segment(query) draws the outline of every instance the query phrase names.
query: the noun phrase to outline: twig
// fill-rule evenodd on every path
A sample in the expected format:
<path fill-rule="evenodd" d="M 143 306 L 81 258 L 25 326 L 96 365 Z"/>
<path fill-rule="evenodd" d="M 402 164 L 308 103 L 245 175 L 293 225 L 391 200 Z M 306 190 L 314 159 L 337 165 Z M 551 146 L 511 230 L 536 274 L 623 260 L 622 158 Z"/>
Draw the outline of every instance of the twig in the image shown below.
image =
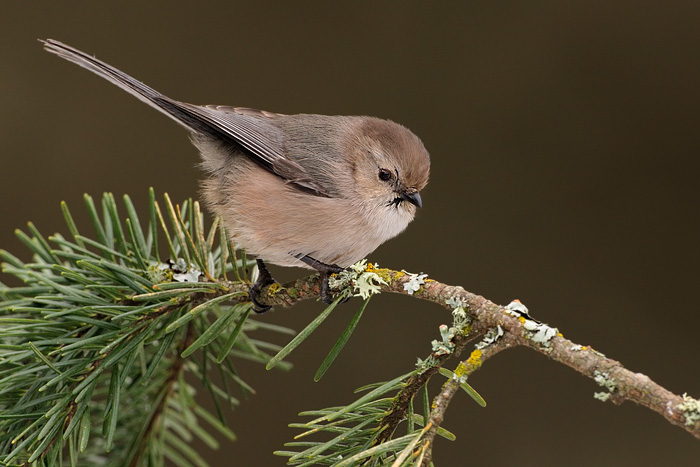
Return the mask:
<path fill-rule="evenodd" d="M 185 335 L 180 344 L 178 344 L 173 363 L 168 370 L 169 375 L 163 389 L 156 408 L 153 412 L 140 439 L 136 440 L 138 445 L 129 467 L 136 467 L 144 463 L 143 454 L 146 448 L 146 444 L 149 440 L 158 423 L 169 398 L 174 390 L 184 366 L 185 359 L 180 356 L 183 350 L 187 348 L 193 341 L 193 329 L 192 325 L 188 325 Z"/>
<path fill-rule="evenodd" d="M 646 375 L 629 371 L 621 363 L 606 357 L 589 346 L 578 345 L 565 338 L 553 328 L 542 325 L 555 332 L 545 340 L 540 339 L 533 327 L 542 324 L 525 315 L 521 316 L 478 295 L 468 292 L 459 286 L 452 286 L 429 279 L 425 280 L 417 291 L 410 293 L 405 286 L 415 279 L 415 275 L 388 269 L 374 269 L 376 273 L 387 282 L 381 286 L 382 291 L 402 294 L 437 303 L 449 309 L 447 300 L 459 300 L 473 320 L 473 331 L 482 332 L 500 326 L 505 334 L 495 347 L 482 350 L 481 359 L 470 363 L 477 366 L 496 352 L 513 346 L 524 346 L 536 351 L 556 361 L 567 365 L 606 388 L 606 392 L 596 394 L 597 398 L 619 404 L 627 400 L 635 402 L 658 413 L 671 423 L 684 429 L 700 440 L 700 413 L 694 399 L 674 394 L 653 381 Z M 288 307 L 300 301 L 318 297 L 320 292 L 318 276 L 314 275 L 283 285 L 276 284 L 263 289 L 259 299 L 262 304 Z M 436 429 L 444 413 L 436 410 L 434 424 Z M 446 394 L 436 401 L 447 405 L 452 395 Z M 449 384 L 445 386 L 452 394 L 457 384 Z M 231 287 L 244 287 L 239 283 Z"/>
<path fill-rule="evenodd" d="M 440 392 L 435 398 L 428 423 L 433 424 L 424 437 L 432 448 L 438 427 L 442 424 L 449 403 L 460 388 L 459 382 L 454 379 L 449 379 L 443 386 Z M 484 362 L 500 352 L 516 345 L 516 340 L 514 336 L 510 334 L 506 334 L 492 344 L 487 346 L 482 349 L 477 349 L 473 351 L 468 359 L 461 363 L 464 376 L 467 376 L 478 370 Z M 432 449 L 428 449 L 422 461 L 422 466 L 429 466 L 432 459 Z"/>

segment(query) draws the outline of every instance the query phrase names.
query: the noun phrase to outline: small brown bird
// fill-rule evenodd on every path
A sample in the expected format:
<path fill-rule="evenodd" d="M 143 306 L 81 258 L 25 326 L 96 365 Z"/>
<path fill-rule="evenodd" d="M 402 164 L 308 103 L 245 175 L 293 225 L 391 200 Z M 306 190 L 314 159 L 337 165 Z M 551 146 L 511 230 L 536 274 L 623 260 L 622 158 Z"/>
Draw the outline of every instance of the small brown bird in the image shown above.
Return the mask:
<path fill-rule="evenodd" d="M 235 242 L 256 256 L 260 274 L 249 293 L 259 312 L 270 308 L 257 302 L 256 297 L 263 286 L 274 282 L 262 260 L 279 265 L 318 269 L 322 279 L 321 298 L 328 303 L 331 299 L 328 288 L 328 276 L 364 258 L 381 244 L 402 232 L 413 219 L 417 208 L 423 206 L 419 193 L 428 183 L 430 163 L 429 156 L 420 139 L 405 127 L 391 121 L 365 116 L 329 116 L 306 114 L 286 115 L 238 107 L 193 105 L 170 99 L 126 74 L 87 54 L 57 41 L 49 39 L 43 42 L 46 50 L 75 63 L 97 74 L 165 114 L 189 130 L 202 158 L 201 165 L 209 177 L 202 182 L 204 198 L 213 212 L 220 216 Z"/>

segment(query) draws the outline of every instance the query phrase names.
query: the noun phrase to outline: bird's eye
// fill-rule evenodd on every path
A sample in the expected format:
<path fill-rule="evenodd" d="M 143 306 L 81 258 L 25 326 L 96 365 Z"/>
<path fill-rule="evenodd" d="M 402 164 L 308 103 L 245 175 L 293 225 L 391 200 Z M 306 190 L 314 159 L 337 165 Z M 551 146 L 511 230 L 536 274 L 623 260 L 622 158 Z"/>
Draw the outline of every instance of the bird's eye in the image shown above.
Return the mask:
<path fill-rule="evenodd" d="M 392 173 L 390 170 L 382 168 L 381 170 L 380 168 L 378 175 L 379 179 L 383 181 L 387 181 L 391 179 L 392 177 Z"/>

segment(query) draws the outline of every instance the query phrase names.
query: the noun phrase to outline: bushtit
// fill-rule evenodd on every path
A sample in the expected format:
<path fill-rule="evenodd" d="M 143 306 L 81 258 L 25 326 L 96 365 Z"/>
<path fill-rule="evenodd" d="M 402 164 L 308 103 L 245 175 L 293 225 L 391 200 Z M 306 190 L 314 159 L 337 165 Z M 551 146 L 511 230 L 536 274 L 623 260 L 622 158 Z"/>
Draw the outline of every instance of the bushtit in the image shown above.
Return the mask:
<path fill-rule="evenodd" d="M 321 297 L 329 303 L 328 277 L 368 255 L 384 242 L 402 232 L 413 219 L 422 202 L 419 192 L 427 184 L 430 164 L 429 156 L 420 139 L 405 127 L 391 121 L 365 116 L 286 115 L 238 107 L 193 105 L 170 99 L 113 67 L 65 44 L 50 39 L 43 42 L 46 50 L 92 71 L 170 117 L 190 131 L 192 140 L 201 153 L 202 166 L 208 176 L 202 183 L 204 199 L 211 210 L 221 217 L 234 242 L 258 258 L 259 277 L 249 292 L 258 312 L 269 308 L 255 300 L 262 287 L 274 282 L 262 260 L 284 266 L 306 267 L 318 270 L 321 276 Z"/>

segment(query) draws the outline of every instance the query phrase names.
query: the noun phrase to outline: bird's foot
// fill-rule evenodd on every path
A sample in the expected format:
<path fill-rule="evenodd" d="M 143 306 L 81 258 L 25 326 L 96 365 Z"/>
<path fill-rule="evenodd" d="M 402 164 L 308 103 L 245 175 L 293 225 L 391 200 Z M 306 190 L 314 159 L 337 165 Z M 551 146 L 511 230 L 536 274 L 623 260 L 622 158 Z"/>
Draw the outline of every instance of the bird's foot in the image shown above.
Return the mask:
<path fill-rule="evenodd" d="M 253 310 L 257 313 L 263 313 L 272 308 L 271 306 L 262 304 L 257 300 L 263 287 L 276 283 L 276 282 L 272 277 L 264 262 L 261 259 L 257 259 L 258 273 L 258 277 L 255 283 L 250 288 L 248 292 L 249 297 L 253 305 Z"/>

